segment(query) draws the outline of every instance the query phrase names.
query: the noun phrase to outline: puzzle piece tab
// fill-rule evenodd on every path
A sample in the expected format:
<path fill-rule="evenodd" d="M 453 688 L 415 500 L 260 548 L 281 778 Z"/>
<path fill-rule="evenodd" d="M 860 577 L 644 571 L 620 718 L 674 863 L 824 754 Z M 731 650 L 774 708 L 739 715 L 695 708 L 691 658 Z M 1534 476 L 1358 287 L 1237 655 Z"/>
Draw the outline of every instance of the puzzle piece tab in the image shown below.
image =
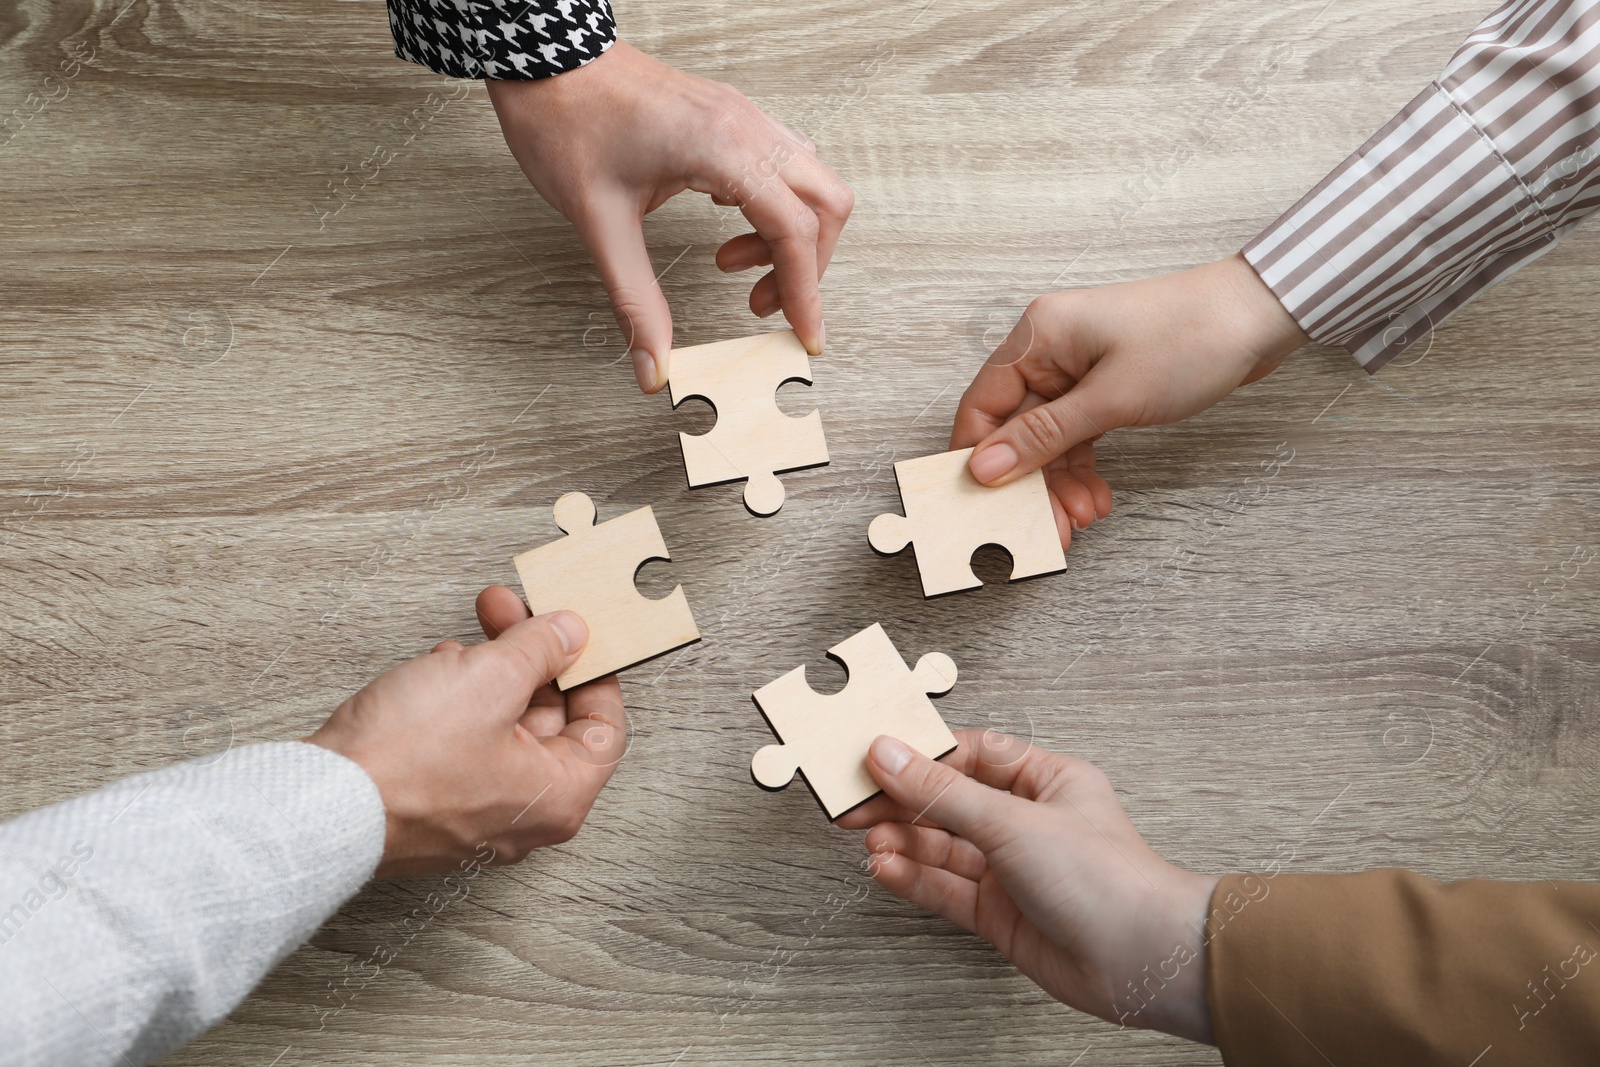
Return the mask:
<path fill-rule="evenodd" d="M 671 351 L 669 366 L 669 388 L 674 408 L 691 396 L 706 399 L 716 410 L 717 420 L 712 430 L 702 435 L 679 434 L 690 488 L 747 479 L 743 503 L 753 514 L 765 516 L 775 513 L 783 503 L 785 489 L 775 474 L 829 463 L 829 458 L 819 411 L 795 419 L 784 414 L 776 404 L 777 389 L 788 381 L 811 382 L 809 358 L 794 332 L 789 330 Z"/>
<path fill-rule="evenodd" d="M 895 474 L 906 515 L 881 514 L 869 526 L 869 542 L 877 552 L 892 556 L 914 542 L 916 559 L 925 598 L 982 586 L 971 568 L 971 556 L 980 547 L 991 543 L 1007 549 L 1013 563 L 1010 581 L 1064 571 L 1065 559 L 1042 471 L 1035 471 L 1003 487 L 987 487 L 976 481 L 967 469 L 971 448 L 896 462 Z"/>
<path fill-rule="evenodd" d="M 553 508 L 556 523 L 568 536 L 522 553 L 513 559 L 531 609 L 536 615 L 566 609 L 582 615 L 589 629 L 589 641 L 575 662 L 555 680 L 565 690 L 699 640 L 700 636 L 681 585 L 659 601 L 640 596 L 633 579 L 646 561 L 671 559 L 650 506 L 596 525 L 596 506 L 586 494 L 575 492 L 560 496 Z"/>
<path fill-rule="evenodd" d="M 932 759 L 951 752 L 958 743 L 928 698 L 950 691 L 957 678 L 956 664 L 944 653 L 927 653 L 909 670 L 880 624 L 875 624 L 829 649 L 829 656 L 843 663 L 849 675 L 845 688 L 836 694 L 818 695 L 807 683 L 803 665 L 754 692 L 754 700 L 783 743 L 761 747 L 752 760 L 752 776 L 764 789 L 781 789 L 800 771 L 832 820 L 881 791 L 865 765 L 870 742 L 883 733 L 897 738 Z"/>

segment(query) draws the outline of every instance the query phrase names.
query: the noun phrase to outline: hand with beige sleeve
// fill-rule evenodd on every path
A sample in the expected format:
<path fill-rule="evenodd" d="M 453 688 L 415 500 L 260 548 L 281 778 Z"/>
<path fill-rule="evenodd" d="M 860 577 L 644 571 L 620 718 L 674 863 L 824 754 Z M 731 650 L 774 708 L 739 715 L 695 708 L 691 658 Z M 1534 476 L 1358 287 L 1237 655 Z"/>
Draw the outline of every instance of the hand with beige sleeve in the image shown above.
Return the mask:
<path fill-rule="evenodd" d="M 1206 966 L 1203 933 L 1216 878 L 1184 871 L 1155 853 L 1134 828 L 1105 775 L 1090 763 L 1032 746 L 994 731 L 957 731 L 958 749 L 940 761 L 929 760 L 891 737 L 878 737 L 870 750 L 868 768 L 885 792 L 838 819 L 839 827 L 865 830 L 874 878 L 890 892 L 932 910 L 989 941 L 1029 978 L 1062 1003 L 1122 1025 L 1159 1030 L 1202 1042 L 1213 1042 L 1205 994 Z"/>

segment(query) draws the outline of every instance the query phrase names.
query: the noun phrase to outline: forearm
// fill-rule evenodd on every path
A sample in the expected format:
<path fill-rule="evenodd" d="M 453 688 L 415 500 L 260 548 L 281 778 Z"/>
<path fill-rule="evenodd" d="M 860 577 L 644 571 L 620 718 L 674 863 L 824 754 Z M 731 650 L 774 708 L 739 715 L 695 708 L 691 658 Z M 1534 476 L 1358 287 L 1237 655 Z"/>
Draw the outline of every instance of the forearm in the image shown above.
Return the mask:
<path fill-rule="evenodd" d="M 450 77 L 481 79 L 530 80 L 553 76 L 586 64 L 610 48 L 617 36 L 608 0 L 476 0 L 458 5 L 454 0 L 387 0 L 391 31 L 398 56 Z"/>
<path fill-rule="evenodd" d="M 1223 879 L 1213 893 L 1208 921 L 1207 994 L 1213 1031 L 1227 1064 L 1285 1067 L 1331 1063 L 1405 1067 L 1473 1064 L 1492 1047 L 1490 1063 L 1589 1064 L 1600 1045 L 1600 972 L 1600 886 L 1583 883 L 1468 881 L 1441 884 L 1398 869 L 1346 875 L 1234 875 Z"/>
<path fill-rule="evenodd" d="M 1246 246 L 1243 254 L 1313 340 L 1346 346 L 1365 368 L 1374 371 L 1429 333 L 1464 304 L 1549 250 L 1600 204 L 1600 0 L 1510 0 L 1489 16 L 1467 40 L 1438 79 L 1300 201 Z"/>
<path fill-rule="evenodd" d="M 26 814 L 0 826 L 0 997 L 8 1020 L 5 1062 L 21 1064 L 121 1064 L 149 1062 L 180 1046 L 224 1017 L 274 965 L 305 939 L 365 882 L 377 865 L 384 843 L 384 809 L 375 786 L 357 765 L 320 747 L 295 742 L 239 748 L 209 765 L 188 763 L 129 778 L 85 796 Z"/>

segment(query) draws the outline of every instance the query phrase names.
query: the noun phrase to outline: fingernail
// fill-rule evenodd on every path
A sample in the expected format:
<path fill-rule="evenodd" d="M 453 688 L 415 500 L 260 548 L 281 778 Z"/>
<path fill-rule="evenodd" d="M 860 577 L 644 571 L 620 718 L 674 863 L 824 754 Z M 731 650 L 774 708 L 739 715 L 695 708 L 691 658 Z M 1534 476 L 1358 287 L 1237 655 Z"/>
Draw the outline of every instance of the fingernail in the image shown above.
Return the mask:
<path fill-rule="evenodd" d="M 911 760 L 912 752 L 903 742 L 886 735 L 878 737 L 872 744 L 871 750 L 874 760 L 890 774 L 897 775 L 902 772 Z"/>
<path fill-rule="evenodd" d="M 819 330 L 816 341 L 816 352 L 812 355 L 820 355 L 825 348 L 826 340 L 826 328 L 825 323 L 819 325 Z"/>
<path fill-rule="evenodd" d="M 546 620 L 561 640 L 565 652 L 571 654 L 584 646 L 588 638 L 587 626 L 580 616 L 570 611 L 558 611 L 548 616 Z"/>
<path fill-rule="evenodd" d="M 648 351 L 641 349 L 633 349 L 630 353 L 640 388 L 646 391 L 653 391 L 660 387 L 664 376 L 656 360 Z"/>
<path fill-rule="evenodd" d="M 759 318 L 765 318 L 770 316 L 780 309 L 781 303 L 775 300 L 756 313 Z"/>
<path fill-rule="evenodd" d="M 1018 463 L 1018 454 L 1011 445 L 1004 443 L 997 443 L 977 453 L 970 462 L 969 468 L 974 478 L 982 483 L 989 483 L 1011 471 Z"/>

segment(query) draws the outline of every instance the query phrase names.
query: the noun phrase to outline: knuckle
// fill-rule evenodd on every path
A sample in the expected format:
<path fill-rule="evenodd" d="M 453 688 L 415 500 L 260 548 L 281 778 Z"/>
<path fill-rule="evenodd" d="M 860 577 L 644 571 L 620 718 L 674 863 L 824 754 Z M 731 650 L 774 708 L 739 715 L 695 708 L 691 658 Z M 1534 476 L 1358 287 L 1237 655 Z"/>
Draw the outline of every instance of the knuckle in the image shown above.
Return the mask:
<path fill-rule="evenodd" d="M 1100 767 L 1087 761 L 1072 757 L 1063 757 L 1061 772 L 1063 776 L 1074 781 L 1078 786 L 1098 792 L 1112 792 L 1113 787 L 1109 777 Z"/>
<path fill-rule="evenodd" d="M 832 184 L 825 195 L 822 210 L 832 217 L 842 220 L 849 217 L 855 205 L 856 197 L 852 188 L 842 182 Z"/>
<path fill-rule="evenodd" d="M 793 236 L 798 239 L 808 244 L 815 244 L 820 234 L 820 222 L 815 212 L 803 205 L 795 210 L 793 222 Z"/>
<path fill-rule="evenodd" d="M 518 649 L 497 641 L 484 646 L 498 653 L 490 657 L 480 658 L 489 684 L 494 690 L 511 690 L 526 686 L 528 682 L 530 669 L 537 673 L 538 665 L 530 663 L 527 657 Z"/>
<path fill-rule="evenodd" d="M 1046 294 L 1032 298 L 1026 307 L 1022 318 L 1036 322 L 1043 321 L 1051 315 L 1053 311 L 1055 294 Z"/>
<path fill-rule="evenodd" d="M 706 135 L 719 152 L 732 154 L 742 149 L 746 142 L 747 126 L 744 115 L 734 99 L 726 99 L 713 106 L 703 120 L 706 127 Z"/>
<path fill-rule="evenodd" d="M 1034 455 L 1051 454 L 1059 449 L 1061 430 L 1055 408 L 1051 405 L 1041 405 L 1024 412 L 1015 419 L 1013 425 L 1017 444 L 1025 451 Z"/>
<path fill-rule="evenodd" d="M 1065 313 L 1074 297 L 1074 293 L 1070 291 L 1058 291 L 1039 295 L 1031 299 L 1024 314 L 1046 322 Z"/>
<path fill-rule="evenodd" d="M 959 772 L 943 763 L 936 761 L 929 761 L 923 772 L 922 780 L 919 784 L 922 790 L 926 791 L 931 799 L 935 795 L 948 790 L 963 776 Z"/>
<path fill-rule="evenodd" d="M 567 843 L 577 836 L 583 824 L 585 813 L 582 809 L 575 806 L 568 806 L 554 818 L 550 830 L 555 843 Z"/>

